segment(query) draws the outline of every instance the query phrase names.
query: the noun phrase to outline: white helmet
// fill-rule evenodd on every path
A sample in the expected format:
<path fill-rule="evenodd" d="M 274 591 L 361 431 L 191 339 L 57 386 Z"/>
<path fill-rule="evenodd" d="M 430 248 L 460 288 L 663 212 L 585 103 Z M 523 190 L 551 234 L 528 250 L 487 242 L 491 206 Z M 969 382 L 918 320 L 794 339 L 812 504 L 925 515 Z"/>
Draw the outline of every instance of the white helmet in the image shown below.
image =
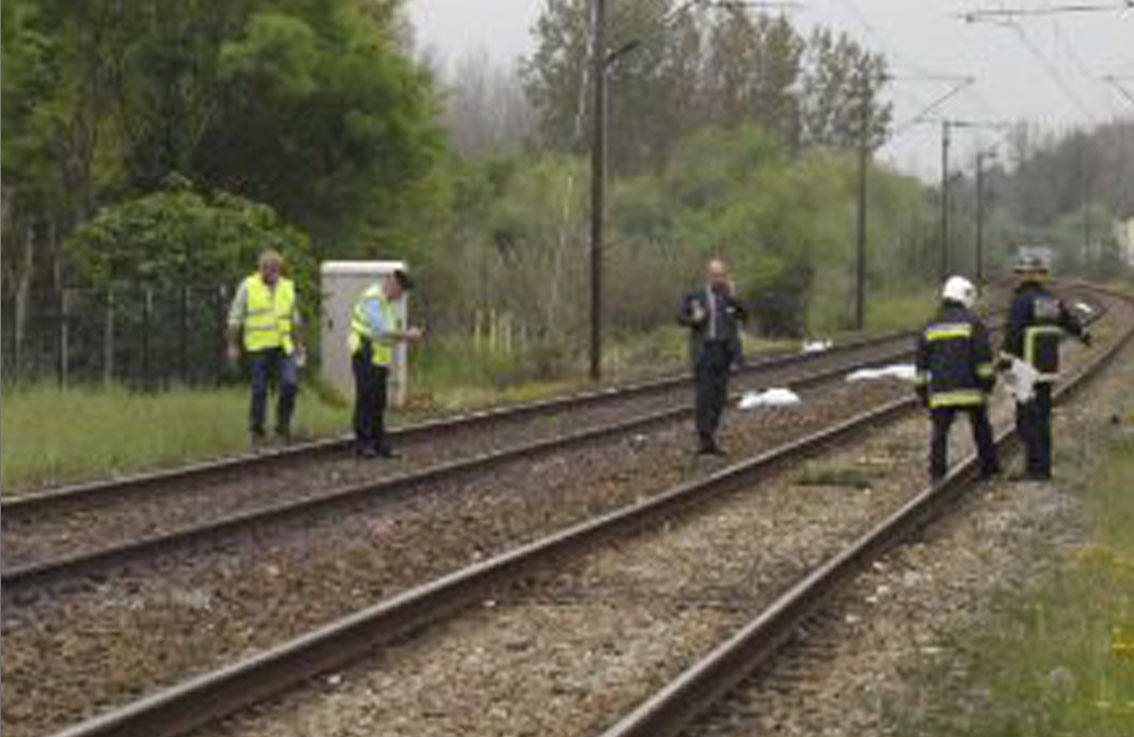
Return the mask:
<path fill-rule="evenodd" d="M 943 289 L 942 296 L 943 299 L 960 303 L 965 307 L 971 309 L 975 303 L 977 294 L 976 289 L 972 282 L 965 278 L 960 276 L 953 276 L 947 280 Z"/>

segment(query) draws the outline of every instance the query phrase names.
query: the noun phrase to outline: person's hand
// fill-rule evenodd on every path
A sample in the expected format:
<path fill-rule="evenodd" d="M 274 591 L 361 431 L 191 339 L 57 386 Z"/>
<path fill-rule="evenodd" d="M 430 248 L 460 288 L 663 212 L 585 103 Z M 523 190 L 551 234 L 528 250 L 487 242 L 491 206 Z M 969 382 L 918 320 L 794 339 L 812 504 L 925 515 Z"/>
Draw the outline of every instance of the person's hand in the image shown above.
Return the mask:
<path fill-rule="evenodd" d="M 424 333 L 423 329 L 416 327 L 411 327 L 405 331 L 405 337 L 408 342 L 418 342 L 424 337 Z"/>
<path fill-rule="evenodd" d="M 294 352 L 294 357 L 295 365 L 299 368 L 303 368 L 306 366 L 308 355 L 306 347 L 302 345 L 296 345 Z"/>
<path fill-rule="evenodd" d="M 240 358 L 240 351 L 239 346 L 235 343 L 229 343 L 227 347 L 226 354 L 227 361 L 234 364 L 238 362 Z"/>
<path fill-rule="evenodd" d="M 704 308 L 700 302 L 693 302 L 691 314 L 692 322 L 696 324 L 702 323 L 706 319 L 707 314 Z"/>

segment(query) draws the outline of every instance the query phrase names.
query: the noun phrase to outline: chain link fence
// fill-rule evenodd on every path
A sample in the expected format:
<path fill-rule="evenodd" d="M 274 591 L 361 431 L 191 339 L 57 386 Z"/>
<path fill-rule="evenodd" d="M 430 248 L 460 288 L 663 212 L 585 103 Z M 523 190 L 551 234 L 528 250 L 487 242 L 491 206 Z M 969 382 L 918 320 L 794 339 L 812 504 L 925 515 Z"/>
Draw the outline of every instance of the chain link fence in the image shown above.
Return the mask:
<path fill-rule="evenodd" d="M 0 355 L 4 382 L 29 383 L 54 382 L 61 386 L 100 383 L 150 389 L 173 385 L 206 386 L 218 384 L 226 375 L 224 343 L 227 313 L 232 294 L 230 288 L 189 286 L 178 289 L 118 288 L 96 289 L 71 288 L 33 292 L 21 301 L 16 295 L 3 296 Z"/>

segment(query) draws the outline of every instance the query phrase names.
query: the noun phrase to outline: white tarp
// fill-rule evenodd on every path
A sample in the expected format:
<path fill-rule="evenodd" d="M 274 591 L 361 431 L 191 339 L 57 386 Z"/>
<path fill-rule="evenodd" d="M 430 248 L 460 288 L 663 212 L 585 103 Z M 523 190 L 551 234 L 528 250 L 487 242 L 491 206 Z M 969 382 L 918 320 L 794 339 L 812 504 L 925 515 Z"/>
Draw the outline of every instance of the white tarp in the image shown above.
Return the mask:
<path fill-rule="evenodd" d="M 833 347 L 833 341 L 829 340 L 807 341 L 805 340 L 802 347 L 802 353 L 806 354 L 824 352 L 831 350 Z"/>
<path fill-rule="evenodd" d="M 916 367 L 911 364 L 898 364 L 884 367 L 859 369 L 847 375 L 846 382 L 876 381 L 886 379 L 895 379 L 903 381 L 913 382 L 916 378 Z"/>
<path fill-rule="evenodd" d="M 797 394 L 788 389 L 782 388 L 775 388 L 760 392 L 750 391 L 745 393 L 739 403 L 739 409 L 744 410 L 751 410 L 764 407 L 781 407 L 794 406 L 800 404 L 802 400 Z"/>

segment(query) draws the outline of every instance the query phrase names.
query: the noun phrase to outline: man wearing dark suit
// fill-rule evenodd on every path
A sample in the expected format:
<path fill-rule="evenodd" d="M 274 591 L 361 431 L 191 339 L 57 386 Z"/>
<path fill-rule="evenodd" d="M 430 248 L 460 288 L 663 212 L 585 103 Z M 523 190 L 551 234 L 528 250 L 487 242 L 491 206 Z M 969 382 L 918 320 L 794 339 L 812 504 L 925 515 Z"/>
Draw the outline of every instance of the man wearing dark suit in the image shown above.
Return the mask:
<path fill-rule="evenodd" d="M 728 267 L 723 260 L 715 258 L 707 263 L 705 284 L 687 295 L 682 302 L 678 323 L 690 330 L 691 354 L 696 390 L 696 425 L 699 442 L 698 455 L 725 455 L 715 439 L 728 393 L 728 382 L 732 367 L 742 362 L 740 327 L 746 318 L 744 307 L 736 296 L 734 287 L 729 278 Z"/>

